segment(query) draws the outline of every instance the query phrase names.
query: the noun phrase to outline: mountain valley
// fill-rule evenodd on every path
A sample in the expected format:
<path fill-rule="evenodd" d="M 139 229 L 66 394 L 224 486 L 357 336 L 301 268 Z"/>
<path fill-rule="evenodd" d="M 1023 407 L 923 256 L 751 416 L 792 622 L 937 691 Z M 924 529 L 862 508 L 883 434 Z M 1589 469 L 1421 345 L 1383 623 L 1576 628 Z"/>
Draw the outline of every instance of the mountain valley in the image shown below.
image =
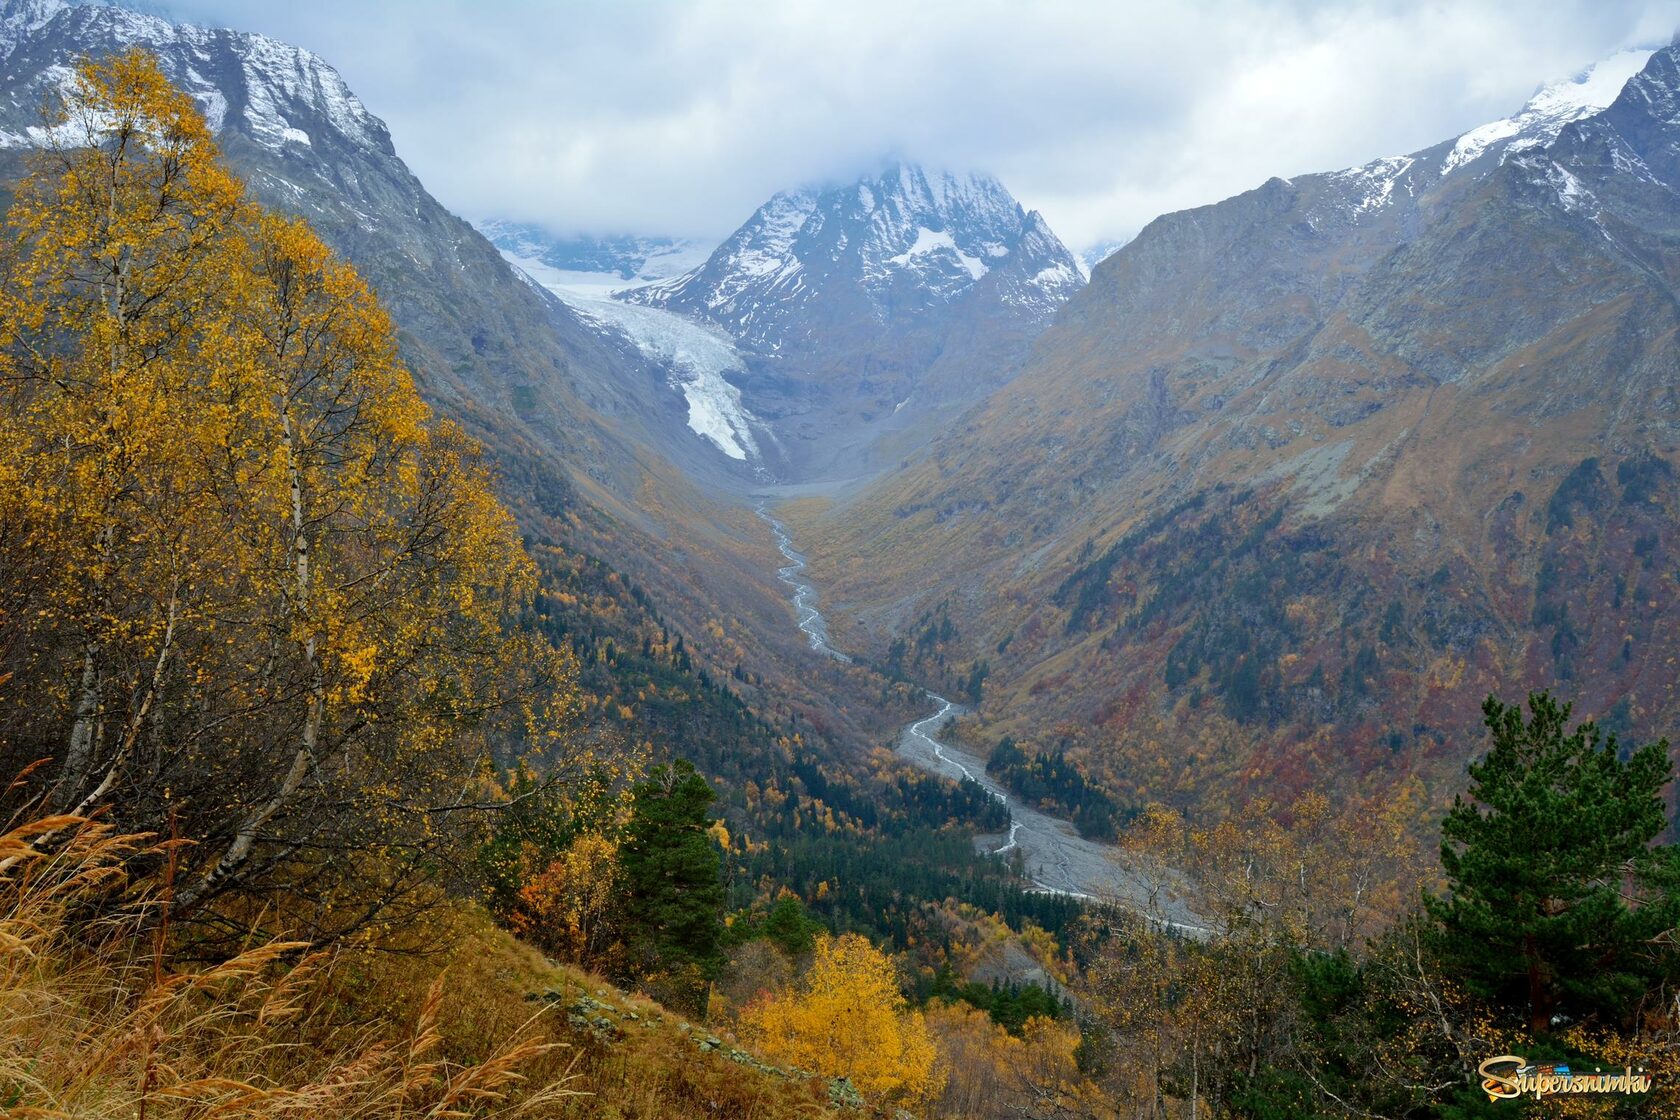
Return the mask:
<path fill-rule="evenodd" d="M 963 63 L 941 92 L 902 16 L 854 28 L 795 9 L 495 10 L 445 0 L 343 71 L 304 46 L 123 0 L 0 0 L 0 765 L 0 945 L 0 1112 L 50 1116 L 872 1117 L 881 1120 L 1470 1120 L 1502 1111 L 1489 1062 L 1627 1097 L 1579 1115 L 1680 1115 L 1680 851 L 1670 734 L 1680 711 L 1680 43 L 1616 50 L 1498 119 L 1411 152 L 1284 178 L 1134 226 L 1118 208 L 1198 173 L 1196 66 L 1082 69 L 1069 13 L 1011 13 L 1000 32 L 1026 56 L 1059 42 L 1057 65 L 1033 78 L 1007 50 L 976 65 L 968 39 L 1001 17 L 975 8 L 938 45 Z M 488 88 L 522 133 L 475 195 L 448 174 L 474 137 L 415 137 L 385 65 L 468 101 Z M 966 126 L 917 155 L 865 111 L 875 93 L 783 65 L 792 28 L 876 63 L 910 136 L 961 100 Z M 1192 47 L 1238 69 L 1245 98 L 1327 79 L 1257 31 L 1239 51 L 1198 32 Z M 753 151 L 820 108 L 808 151 L 690 192 L 683 152 Z M 1077 123 L 1090 133 L 1060 180 L 1018 157 Z M 1007 179 L 952 157 L 1026 132 Z M 355 6 L 258 25 L 329 29 L 379 17 Z M 642 66 L 598 74 L 574 54 L 626 48 Z M 494 59 L 541 44 L 548 85 Z M 747 107 L 765 116 L 737 150 L 720 130 Z M 1046 184 L 1111 181 L 1120 168 L 1140 181 L 1074 197 Z"/>
<path fill-rule="evenodd" d="M 932 608 L 955 623 L 947 659 L 988 664 L 987 691 L 971 734 L 1061 744 L 1134 808 L 1153 800 L 1217 813 L 1258 792 L 1285 799 L 1326 782 L 1350 796 L 1409 797 L 1422 807 L 1450 794 L 1469 754 L 1482 696 L 1570 681 L 1582 708 L 1625 734 L 1654 735 L 1678 714 L 1665 671 L 1677 585 L 1660 560 L 1675 513 L 1673 228 L 1676 50 L 1619 54 L 1578 79 L 1546 86 L 1520 114 L 1419 152 L 1340 172 L 1274 180 L 1224 203 L 1158 219 L 1102 264 L 1042 338 L 1027 368 L 905 470 L 851 497 L 792 516 L 843 641 L 881 653 Z"/>

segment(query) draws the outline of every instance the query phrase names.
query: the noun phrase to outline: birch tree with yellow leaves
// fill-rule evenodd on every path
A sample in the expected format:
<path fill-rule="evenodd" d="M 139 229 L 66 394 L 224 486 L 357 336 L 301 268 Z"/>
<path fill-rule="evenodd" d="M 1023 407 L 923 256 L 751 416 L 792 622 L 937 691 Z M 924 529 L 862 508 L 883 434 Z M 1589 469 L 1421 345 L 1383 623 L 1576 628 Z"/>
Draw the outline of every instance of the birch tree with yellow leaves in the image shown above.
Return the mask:
<path fill-rule="evenodd" d="M 127 829 L 177 832 L 193 842 L 179 873 L 173 906 L 236 930 L 249 923 L 255 899 L 319 933 L 344 932 L 397 907 L 495 800 L 492 754 L 522 750 L 563 762 L 578 691 L 568 658 L 509 625 L 534 592 L 534 572 L 475 445 L 450 423 L 430 417 L 397 353 L 394 326 L 363 281 L 300 221 L 264 213 L 223 166 L 202 116 L 141 51 L 81 64 L 43 152 L 7 216 L 0 265 L 0 558 L 7 573 L 0 672 L 13 674 L 0 701 L 0 760 L 13 771 L 47 758 L 53 809 L 112 814 Z"/>
<path fill-rule="evenodd" d="M 837 938 L 818 937 L 809 969 L 794 989 L 768 996 L 748 1006 L 741 1017 L 741 1032 L 770 1060 L 831 1077 L 848 1077 L 861 1092 L 908 1103 L 934 1097 L 944 1085 L 944 1075 L 936 1066 L 936 1050 L 922 1015 L 908 1009 L 889 958 L 858 934 L 844 934 Z"/>

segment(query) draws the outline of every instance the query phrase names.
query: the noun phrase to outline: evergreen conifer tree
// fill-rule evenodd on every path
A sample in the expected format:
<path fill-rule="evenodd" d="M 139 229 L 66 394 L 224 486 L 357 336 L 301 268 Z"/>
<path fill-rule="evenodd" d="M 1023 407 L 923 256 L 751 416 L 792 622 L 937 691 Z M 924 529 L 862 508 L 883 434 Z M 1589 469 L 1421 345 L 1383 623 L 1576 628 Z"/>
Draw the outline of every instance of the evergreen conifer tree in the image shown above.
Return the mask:
<path fill-rule="evenodd" d="M 632 810 L 620 854 L 627 890 L 628 949 L 647 974 L 666 977 L 676 998 L 699 1005 L 705 985 L 720 965 L 719 945 L 724 894 L 721 855 L 709 832 L 709 809 L 716 795 L 707 782 L 686 759 L 656 767 L 633 790 Z"/>
<path fill-rule="evenodd" d="M 1447 898 L 1431 900 L 1429 908 L 1441 926 L 1443 954 L 1474 994 L 1525 1015 L 1531 1030 L 1547 1030 L 1556 1015 L 1620 1020 L 1672 960 L 1658 937 L 1680 920 L 1675 848 L 1652 846 L 1667 824 L 1662 792 L 1672 776 L 1666 740 L 1629 750 L 1588 722 L 1569 730 L 1571 706 L 1541 692 L 1530 695 L 1526 722 L 1520 705 L 1506 705 L 1490 695 L 1482 711 L 1492 742 L 1486 757 L 1470 765 L 1470 794 L 1457 799 L 1443 822 L 1442 863 L 1452 888 Z"/>

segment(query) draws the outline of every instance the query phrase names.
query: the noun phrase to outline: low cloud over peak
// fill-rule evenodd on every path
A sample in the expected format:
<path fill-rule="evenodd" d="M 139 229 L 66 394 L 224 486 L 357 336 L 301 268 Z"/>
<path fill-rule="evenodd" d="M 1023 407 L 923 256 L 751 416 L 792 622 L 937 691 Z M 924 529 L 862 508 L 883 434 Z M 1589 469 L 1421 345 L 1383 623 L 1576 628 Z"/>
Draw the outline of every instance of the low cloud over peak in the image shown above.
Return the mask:
<path fill-rule="evenodd" d="M 559 5 L 531 1 L 291 0 L 187 0 L 169 6 L 176 18 L 270 33 L 323 54 L 392 130 L 399 151 L 443 202 L 468 216 L 499 215 L 566 232 L 634 232 L 722 237 L 778 188 L 851 175 L 893 150 L 933 164 L 989 169 L 1075 247 L 1128 236 L 1158 213 L 1215 201 L 1275 176 L 1330 169 L 1418 148 L 1514 112 L 1542 81 L 1570 74 L 1626 46 L 1666 42 L 1680 21 L 1680 3 L 1585 0 L 1547 5 L 1495 2 L 1443 5 L 1232 2 L 1184 5 L 1053 2 L 1029 7 L 991 0 L 905 4 L 900 1 Z"/>

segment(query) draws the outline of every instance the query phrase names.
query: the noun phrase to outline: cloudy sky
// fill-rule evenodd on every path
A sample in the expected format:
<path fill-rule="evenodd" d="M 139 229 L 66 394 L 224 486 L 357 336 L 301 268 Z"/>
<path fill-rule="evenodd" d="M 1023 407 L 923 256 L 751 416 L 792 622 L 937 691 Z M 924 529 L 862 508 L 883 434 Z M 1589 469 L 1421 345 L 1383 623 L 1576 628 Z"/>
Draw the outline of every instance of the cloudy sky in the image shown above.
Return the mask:
<path fill-rule="evenodd" d="M 180 18 L 270 33 L 323 54 L 392 130 L 398 150 L 439 198 L 461 214 L 533 220 L 559 232 L 637 232 L 722 237 L 777 188 L 858 172 L 890 152 L 953 167 L 990 169 L 1077 248 L 1130 235 L 1158 213 L 1217 200 L 1279 175 L 1337 168 L 1416 149 L 1514 111 L 1544 79 L 1568 75 L 1624 46 L 1666 43 L 1680 24 L 1680 0 L 1462 0 L 1452 3 L 1181 2 L 1177 0 L 795 0 L 577 3 L 526 0 L 171 0 L 166 9 Z"/>

